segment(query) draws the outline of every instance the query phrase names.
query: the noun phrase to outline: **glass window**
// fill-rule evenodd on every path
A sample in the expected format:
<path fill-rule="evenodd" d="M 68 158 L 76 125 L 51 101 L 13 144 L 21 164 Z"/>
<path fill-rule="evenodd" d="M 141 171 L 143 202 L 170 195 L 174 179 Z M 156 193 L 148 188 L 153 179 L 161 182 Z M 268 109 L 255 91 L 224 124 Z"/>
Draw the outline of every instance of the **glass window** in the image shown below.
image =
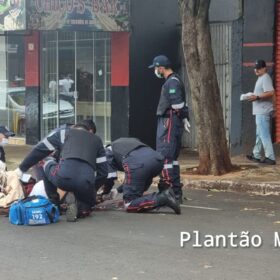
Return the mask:
<path fill-rule="evenodd" d="M 105 143 L 110 142 L 111 104 L 110 77 L 111 73 L 110 68 L 111 59 L 110 54 L 110 33 L 100 32 L 91 32 L 54 31 L 50 32 L 43 32 L 41 38 L 42 51 L 41 56 L 41 63 L 42 67 L 41 71 L 42 105 L 42 118 L 41 131 L 42 137 L 58 126 L 67 123 L 75 123 L 83 119 L 92 119 L 96 122 L 97 128 L 97 132 L 101 137 Z"/>
<path fill-rule="evenodd" d="M 24 44 L 24 36 L 10 36 L 0 36 L 0 62 L 2 66 L 0 70 L 0 125 L 5 125 L 15 132 L 16 136 L 21 137 L 25 137 L 25 89 L 24 54 L 25 49 Z"/>

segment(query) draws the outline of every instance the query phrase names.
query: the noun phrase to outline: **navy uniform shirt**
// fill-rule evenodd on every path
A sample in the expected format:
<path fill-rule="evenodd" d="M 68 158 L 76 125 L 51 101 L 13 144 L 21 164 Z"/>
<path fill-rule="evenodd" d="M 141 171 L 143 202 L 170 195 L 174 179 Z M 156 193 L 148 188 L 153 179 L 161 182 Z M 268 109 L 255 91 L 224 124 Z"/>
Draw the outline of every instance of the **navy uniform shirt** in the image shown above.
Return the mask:
<path fill-rule="evenodd" d="M 19 167 L 22 172 L 26 172 L 30 168 L 54 152 L 58 154 L 61 152 L 64 144 L 65 138 L 70 128 L 71 127 L 62 127 L 52 131 L 50 134 L 37 144 L 21 163 Z M 108 174 L 108 170 L 106 157 L 105 152 L 103 145 L 101 145 L 97 153 L 96 163 L 97 169 L 96 180 L 101 180 L 102 178 L 106 178 Z"/>
<path fill-rule="evenodd" d="M 186 104 L 185 97 L 185 90 L 183 82 L 181 81 L 179 77 L 176 73 L 172 73 L 172 74 L 168 76 L 165 82 L 162 87 L 161 94 L 157 110 L 157 116 L 165 116 L 165 114 L 167 114 L 169 110 L 175 110 L 178 115 L 181 119 L 186 118 L 188 118 L 188 108 Z"/>
<path fill-rule="evenodd" d="M 105 152 L 106 150 L 107 166 L 108 174 L 106 179 L 104 180 L 99 180 L 96 185 L 97 190 L 102 185 L 104 186 L 102 195 L 103 194 L 109 194 L 111 190 L 114 185 L 114 182 L 117 178 L 117 172 L 118 170 L 122 170 L 123 172 L 122 164 L 121 166 L 116 162 L 112 151 L 112 147 L 111 146 L 107 147 L 106 146 Z"/>

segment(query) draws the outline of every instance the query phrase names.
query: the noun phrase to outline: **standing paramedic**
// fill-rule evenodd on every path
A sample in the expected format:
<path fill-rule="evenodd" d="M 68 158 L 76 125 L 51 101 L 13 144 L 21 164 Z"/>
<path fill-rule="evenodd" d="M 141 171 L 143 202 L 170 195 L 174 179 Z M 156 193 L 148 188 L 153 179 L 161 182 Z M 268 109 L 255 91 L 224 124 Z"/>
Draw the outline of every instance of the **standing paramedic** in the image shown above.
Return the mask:
<path fill-rule="evenodd" d="M 180 78 L 171 68 L 171 62 L 164 54 L 154 57 L 152 65 L 148 68 L 154 68 L 155 77 L 166 79 L 162 87 L 156 114 L 158 119 L 157 128 L 156 148 L 164 157 L 164 167 L 160 176 L 159 191 L 172 187 L 176 198 L 182 204 L 182 185 L 180 181 L 180 167 L 178 161 L 178 159 L 181 147 L 181 140 L 184 128 L 188 133 L 190 127 L 188 109 L 186 102 L 184 85 Z"/>
<path fill-rule="evenodd" d="M 44 180 L 46 192 L 48 196 L 53 202 L 58 203 L 57 187 L 67 192 L 66 201 L 68 205 L 66 212 L 67 221 L 75 221 L 77 217 L 85 215 L 84 212 L 89 212 L 91 208 L 95 203 L 95 171 L 99 178 L 107 178 L 107 165 L 105 152 L 102 141 L 94 132 L 90 126 L 84 123 L 79 123 L 76 125 L 69 127 L 58 129 L 49 135 L 34 147 L 30 153 L 21 163 L 16 171 L 19 176 L 40 161 L 45 159 L 43 167 L 44 171 Z M 55 151 L 60 151 L 60 157 L 58 160 L 53 158 L 44 159 L 49 155 Z"/>

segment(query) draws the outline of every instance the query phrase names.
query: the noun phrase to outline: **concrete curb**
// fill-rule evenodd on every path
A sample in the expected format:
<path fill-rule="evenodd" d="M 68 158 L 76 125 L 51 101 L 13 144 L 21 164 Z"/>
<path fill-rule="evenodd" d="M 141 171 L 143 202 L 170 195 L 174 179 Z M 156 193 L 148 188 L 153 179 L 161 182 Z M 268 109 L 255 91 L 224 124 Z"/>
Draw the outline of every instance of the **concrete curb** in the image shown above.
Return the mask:
<path fill-rule="evenodd" d="M 261 195 L 280 195 L 280 184 L 275 182 L 262 182 L 264 183 L 254 182 L 235 181 L 227 180 L 194 180 L 182 178 L 184 189 L 190 189 L 188 188 L 197 189 L 214 190 L 225 191 L 238 192 L 251 193 Z"/>

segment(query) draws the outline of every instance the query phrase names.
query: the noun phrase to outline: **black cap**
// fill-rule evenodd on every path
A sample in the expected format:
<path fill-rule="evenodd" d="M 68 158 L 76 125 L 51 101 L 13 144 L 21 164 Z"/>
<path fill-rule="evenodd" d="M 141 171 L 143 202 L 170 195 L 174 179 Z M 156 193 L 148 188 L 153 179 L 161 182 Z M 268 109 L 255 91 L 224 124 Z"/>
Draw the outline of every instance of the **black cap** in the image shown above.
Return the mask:
<path fill-rule="evenodd" d="M 156 56 L 153 60 L 153 64 L 152 64 L 147 68 L 152 68 L 161 66 L 166 67 L 170 67 L 171 65 L 171 63 L 169 59 L 164 55 L 158 55 L 160 56 Z"/>
<path fill-rule="evenodd" d="M 255 63 L 255 69 L 259 69 L 267 67 L 266 66 L 266 62 L 263 60 L 256 60 Z"/>
<path fill-rule="evenodd" d="M 15 135 L 15 133 L 9 130 L 8 127 L 4 126 L 0 126 L 0 133 L 1 133 L 6 137 L 16 136 Z"/>

